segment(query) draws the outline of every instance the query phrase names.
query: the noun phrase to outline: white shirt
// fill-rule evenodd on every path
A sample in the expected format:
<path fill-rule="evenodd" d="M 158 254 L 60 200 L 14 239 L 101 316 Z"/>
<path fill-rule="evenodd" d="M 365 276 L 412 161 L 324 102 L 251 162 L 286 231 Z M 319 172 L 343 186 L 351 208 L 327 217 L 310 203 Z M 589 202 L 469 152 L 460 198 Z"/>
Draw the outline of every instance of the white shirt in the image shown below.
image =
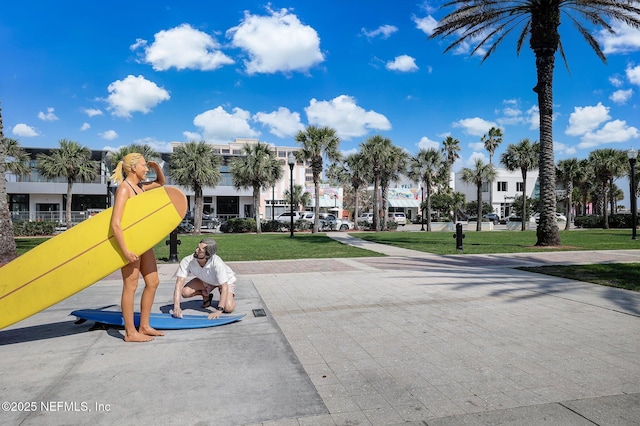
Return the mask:
<path fill-rule="evenodd" d="M 228 282 L 235 277 L 235 273 L 231 269 L 219 256 L 213 255 L 202 268 L 196 259 L 193 254 L 182 259 L 176 273 L 177 277 L 186 278 L 190 273 L 207 284 L 217 286 Z"/>

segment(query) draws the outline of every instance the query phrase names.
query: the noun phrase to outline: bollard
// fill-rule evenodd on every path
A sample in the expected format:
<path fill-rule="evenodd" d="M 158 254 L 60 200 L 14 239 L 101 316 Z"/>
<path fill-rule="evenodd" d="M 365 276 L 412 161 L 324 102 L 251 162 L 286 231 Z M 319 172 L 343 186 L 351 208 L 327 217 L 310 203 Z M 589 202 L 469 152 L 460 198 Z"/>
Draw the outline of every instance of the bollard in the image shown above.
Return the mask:
<path fill-rule="evenodd" d="M 169 258 L 168 261 L 171 262 L 178 262 L 178 251 L 177 246 L 181 244 L 181 241 L 177 239 L 178 233 L 177 228 L 169 234 L 169 239 L 165 243 L 170 246 Z"/>
<path fill-rule="evenodd" d="M 456 240 L 456 249 L 460 251 L 464 250 L 463 249 L 463 241 L 462 241 L 465 237 L 465 236 L 462 232 L 463 227 L 462 223 L 456 223 L 456 232 L 453 236 Z"/>

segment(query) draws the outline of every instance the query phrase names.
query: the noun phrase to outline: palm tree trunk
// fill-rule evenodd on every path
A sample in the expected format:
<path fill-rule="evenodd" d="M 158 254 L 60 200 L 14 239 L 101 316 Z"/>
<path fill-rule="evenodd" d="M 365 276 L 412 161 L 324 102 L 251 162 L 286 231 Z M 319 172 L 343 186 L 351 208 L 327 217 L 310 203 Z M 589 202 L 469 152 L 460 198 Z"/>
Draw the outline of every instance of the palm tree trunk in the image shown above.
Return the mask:
<path fill-rule="evenodd" d="M 260 203 L 260 187 L 258 186 L 253 186 L 253 200 L 254 212 L 254 216 L 256 223 L 256 230 L 257 234 L 261 234 L 261 224 L 259 211 Z"/>
<path fill-rule="evenodd" d="M 527 175 L 526 171 L 522 170 L 523 186 L 523 192 L 522 197 L 523 201 L 522 210 L 522 214 L 521 231 L 525 231 L 526 227 L 527 213 L 527 201 L 526 180 Z"/>
<path fill-rule="evenodd" d="M 373 222 L 373 227 L 375 231 L 380 231 L 380 220 L 379 191 L 379 179 L 375 177 L 374 184 L 374 188 L 373 205 L 374 209 Z"/>
<path fill-rule="evenodd" d="M 555 246 L 560 245 L 560 240 L 555 213 L 556 205 L 555 165 L 553 147 L 553 103 L 552 82 L 555 57 L 555 51 L 541 50 L 536 52 L 537 85 L 534 89 L 538 96 L 540 123 L 540 147 L 539 170 L 541 210 L 540 221 L 537 230 L 537 246 Z"/>
<path fill-rule="evenodd" d="M 317 233 L 319 225 L 320 203 L 320 188 L 319 177 L 314 176 L 315 205 L 314 224 L 313 228 L 312 233 Z"/>
<path fill-rule="evenodd" d="M 567 201 L 567 205 L 565 210 L 566 218 L 565 230 L 570 230 L 571 219 L 572 207 L 572 199 L 573 185 L 572 181 L 568 181 L 570 182 L 567 182 L 567 195 L 566 199 Z"/>
<path fill-rule="evenodd" d="M 476 231 L 481 231 L 482 221 L 482 183 L 477 184 L 477 216 Z"/>
<path fill-rule="evenodd" d="M 70 229 L 72 225 L 71 215 L 72 203 L 72 194 L 73 180 L 68 179 L 67 191 L 66 210 L 66 225 L 67 229 Z"/>
<path fill-rule="evenodd" d="M 427 227 L 427 232 L 431 232 L 432 231 L 431 222 L 431 190 L 430 185 L 426 185 L 427 190 L 426 195 L 426 213 L 427 219 L 426 223 Z"/>
<path fill-rule="evenodd" d="M 354 192 L 354 205 L 355 203 L 354 210 L 354 228 L 359 231 L 358 223 L 357 218 L 358 220 L 359 214 L 359 207 L 358 209 L 359 197 L 358 193 L 359 191 L 359 187 L 354 186 L 353 188 Z"/>
<path fill-rule="evenodd" d="M 5 162 L 7 157 L 5 149 L 5 144 L 0 141 L 0 265 L 6 262 L 13 260 L 17 255 L 12 222 L 7 199 L 5 176 L 6 166 Z M 3 138 L 2 127 L 2 117 L 0 112 L 0 138 Z"/>

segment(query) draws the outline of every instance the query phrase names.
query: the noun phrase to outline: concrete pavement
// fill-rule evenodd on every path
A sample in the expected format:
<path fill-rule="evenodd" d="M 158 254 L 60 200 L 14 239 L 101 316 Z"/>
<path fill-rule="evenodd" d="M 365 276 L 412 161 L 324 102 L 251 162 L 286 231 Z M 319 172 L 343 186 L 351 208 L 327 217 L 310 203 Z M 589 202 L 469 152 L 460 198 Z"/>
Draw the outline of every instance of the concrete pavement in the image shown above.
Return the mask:
<path fill-rule="evenodd" d="M 536 253 L 512 255 L 438 256 L 368 243 L 344 233 L 330 233 L 332 237 L 365 249 L 384 252 L 388 257 L 229 263 L 238 275 L 237 313 L 248 314 L 241 322 L 203 330 L 167 331 L 165 336 L 145 344 L 124 344 L 121 329 L 90 330 L 91 323 L 76 325 L 68 314 L 75 309 L 119 305 L 121 282 L 117 273 L 41 313 L 0 331 L 0 394 L 5 405 L 0 415 L 1 424 L 42 425 L 87 424 L 338 425 L 485 425 L 489 424 L 622 425 L 640 424 L 640 294 L 521 271 L 514 266 L 571 263 L 640 262 L 640 251 Z M 166 312 L 170 307 L 176 265 L 160 265 L 161 281 L 153 311 Z M 184 307 L 199 312 L 199 301 L 186 301 Z M 267 317 L 254 317 L 252 309 L 265 308 Z"/>

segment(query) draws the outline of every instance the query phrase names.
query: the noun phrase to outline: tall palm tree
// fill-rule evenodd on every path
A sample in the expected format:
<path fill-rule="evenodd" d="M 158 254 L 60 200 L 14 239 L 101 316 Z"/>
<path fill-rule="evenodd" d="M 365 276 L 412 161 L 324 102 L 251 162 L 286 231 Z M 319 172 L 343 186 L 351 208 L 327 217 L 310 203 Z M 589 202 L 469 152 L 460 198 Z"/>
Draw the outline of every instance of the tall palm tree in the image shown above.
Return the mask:
<path fill-rule="evenodd" d="M 487 59 L 507 36 L 518 27 L 522 28 L 517 40 L 517 51 L 518 55 L 527 37 L 536 60 L 537 82 L 533 89 L 537 95 L 540 119 L 539 139 L 541 146 L 539 159 L 541 208 L 540 224 L 537 229 L 537 245 L 542 246 L 560 245 L 559 231 L 556 224 L 555 164 L 553 149 L 553 78 L 556 52 L 560 51 L 561 56 L 566 60 L 560 37 L 561 11 L 585 39 L 602 61 L 607 60 L 593 34 L 593 29 L 583 25 L 579 18 L 590 25 L 601 26 L 611 33 L 616 33 L 606 19 L 623 22 L 631 27 L 640 28 L 640 8 L 635 1 L 601 0 L 523 0 L 515 1 L 493 0 L 450 0 L 441 7 L 454 7 L 453 11 L 443 18 L 430 37 L 445 37 L 453 35 L 458 38 L 444 50 L 448 51 L 464 43 L 478 41 L 471 54 L 485 50 L 483 61 Z"/>
<path fill-rule="evenodd" d="M 538 159 L 540 146 L 538 142 L 532 142 L 526 138 L 521 140 L 517 145 L 510 144 L 505 152 L 501 155 L 501 162 L 507 170 L 512 171 L 520 169 L 523 181 L 522 213 L 522 219 L 521 230 L 524 231 L 526 225 L 525 221 L 528 216 L 527 213 L 527 172 L 530 170 L 536 170 L 538 166 Z"/>
<path fill-rule="evenodd" d="M 503 139 L 502 129 L 493 127 L 488 131 L 488 133 L 483 135 L 481 139 L 483 143 L 485 148 L 489 153 L 490 164 L 492 164 L 492 159 L 498 146 L 502 143 Z"/>
<path fill-rule="evenodd" d="M 311 197 L 310 193 L 306 191 L 302 185 L 293 185 L 293 201 L 294 207 L 298 210 L 302 209 L 311 202 Z M 289 189 L 286 189 L 283 193 L 284 199 L 289 200 L 291 199 L 291 195 Z"/>
<path fill-rule="evenodd" d="M 199 142 L 191 141 L 178 145 L 170 155 L 170 159 L 168 169 L 168 173 L 171 178 L 177 185 L 194 190 L 194 222 L 195 234 L 199 235 L 201 231 L 203 208 L 203 187 L 216 187 L 220 182 L 221 178 L 220 167 L 222 163 L 222 158 L 214 152 L 212 146 L 202 141 Z"/>
<path fill-rule="evenodd" d="M 450 170 L 453 165 L 460 157 L 459 152 L 461 149 L 459 140 L 454 138 L 451 136 L 447 136 L 443 142 L 443 146 L 442 151 L 445 156 L 446 162 Z"/>
<path fill-rule="evenodd" d="M 481 158 L 476 158 L 475 163 L 475 169 L 463 168 L 461 172 L 461 178 L 463 182 L 475 185 L 477 190 L 477 221 L 476 230 L 481 232 L 482 218 L 482 186 L 484 182 L 491 183 L 495 178 L 497 173 L 495 167 L 491 164 L 485 164 Z"/>
<path fill-rule="evenodd" d="M 149 145 L 147 144 L 131 144 L 120 148 L 116 151 L 111 151 L 107 153 L 106 158 L 110 168 L 115 168 L 118 162 L 124 158 L 127 155 L 131 153 L 138 153 L 142 154 L 146 161 L 152 160 L 160 162 L 161 158 L 160 154 Z M 111 170 L 108 172 L 111 173 Z"/>
<path fill-rule="evenodd" d="M 296 152 L 296 157 L 298 161 L 310 161 L 313 177 L 315 196 L 315 209 L 314 222 L 312 232 L 314 233 L 318 232 L 320 200 L 320 186 L 323 169 L 323 156 L 330 162 L 338 161 L 341 155 L 338 149 L 340 140 L 336 133 L 335 129 L 324 127 L 308 126 L 304 131 L 300 131 L 295 135 L 295 140 L 302 145 L 302 149 Z"/>
<path fill-rule="evenodd" d="M 93 180 L 98 174 L 99 166 L 98 162 L 91 159 L 91 150 L 74 141 L 63 139 L 59 141 L 60 148 L 52 150 L 50 155 L 41 153 L 36 156 L 36 167 L 43 176 L 49 179 L 54 179 L 60 177 L 66 178 L 67 183 L 66 216 L 66 227 L 70 228 L 72 225 L 71 217 L 73 185 L 76 182 L 84 182 Z"/>
<path fill-rule="evenodd" d="M 4 138 L 1 109 L 0 107 L 0 265 L 14 259 L 17 255 L 14 234 L 13 225 L 9 208 L 6 186 L 5 173 L 8 171 L 19 175 L 28 174 L 30 171 L 28 164 L 29 157 L 19 145 L 16 139 Z"/>
<path fill-rule="evenodd" d="M 611 194 L 613 180 L 620 167 L 620 152 L 610 148 L 606 148 L 593 151 L 589 155 L 589 160 L 594 171 L 594 175 L 598 183 L 600 194 L 600 203 L 602 204 L 603 224 L 603 229 L 609 229 L 609 225 L 608 220 L 609 216 L 608 201 L 608 194 Z"/>
<path fill-rule="evenodd" d="M 242 188 L 245 189 L 252 188 L 253 194 L 254 213 L 256 222 L 257 234 L 261 234 L 261 226 L 259 214 L 260 210 L 260 196 L 261 190 L 269 188 L 273 186 L 283 177 L 284 171 L 282 165 L 269 145 L 265 143 L 258 142 L 257 144 L 246 144 L 242 147 L 244 156 L 236 158 L 232 160 L 230 169 L 234 185 L 238 189 Z"/>
<path fill-rule="evenodd" d="M 332 164 L 327 171 L 327 177 L 334 180 L 343 187 L 346 201 L 346 194 L 348 193 L 347 186 L 353 191 L 354 228 L 359 230 L 357 220 L 359 216 L 360 194 L 362 188 L 366 188 L 367 183 L 366 176 L 366 172 L 367 166 L 361 153 L 357 152 L 348 155 L 338 162 Z M 345 201 L 346 206 L 350 204 Z"/>
<path fill-rule="evenodd" d="M 589 160 L 587 159 L 582 159 L 578 161 L 578 165 L 580 172 L 574 182 L 574 186 L 578 188 L 579 198 L 579 204 L 580 209 L 576 208 L 576 215 L 587 215 L 587 207 L 590 195 L 595 187 L 594 183 L 595 179 L 593 168 Z"/>
<path fill-rule="evenodd" d="M 426 216 L 427 231 L 431 232 L 431 199 L 436 185 L 439 181 L 441 176 L 440 171 L 445 166 L 442 155 L 442 152 L 434 148 L 422 149 L 414 156 L 410 159 L 409 173 L 410 177 L 415 180 L 419 180 L 422 184 L 423 191 L 425 191 L 424 206 L 420 205 L 423 213 L 423 221 Z"/>
<path fill-rule="evenodd" d="M 573 206 L 573 198 L 574 182 L 578 180 L 580 176 L 581 170 L 578 159 L 576 158 L 567 158 L 569 159 L 560 160 L 557 165 L 557 177 L 563 184 L 566 190 L 565 205 L 565 215 L 567 219 L 565 226 L 565 230 L 569 230 L 571 225 Z"/>
<path fill-rule="evenodd" d="M 375 135 L 368 138 L 365 142 L 360 145 L 360 151 L 364 160 L 368 165 L 369 170 L 368 177 L 368 181 L 374 183 L 373 204 L 373 221 L 372 226 L 375 231 L 380 231 L 381 219 L 380 183 L 384 167 L 385 161 L 392 152 L 392 144 L 390 138 L 385 138 L 379 135 Z"/>
<path fill-rule="evenodd" d="M 383 212 L 382 217 L 382 229 L 388 229 L 387 221 L 389 204 L 388 201 L 388 192 L 391 182 L 399 180 L 401 174 L 406 173 L 408 158 L 407 152 L 401 148 L 396 146 L 392 146 L 389 155 L 383 163 L 382 173 L 380 181 L 382 200 L 382 208 Z"/>

